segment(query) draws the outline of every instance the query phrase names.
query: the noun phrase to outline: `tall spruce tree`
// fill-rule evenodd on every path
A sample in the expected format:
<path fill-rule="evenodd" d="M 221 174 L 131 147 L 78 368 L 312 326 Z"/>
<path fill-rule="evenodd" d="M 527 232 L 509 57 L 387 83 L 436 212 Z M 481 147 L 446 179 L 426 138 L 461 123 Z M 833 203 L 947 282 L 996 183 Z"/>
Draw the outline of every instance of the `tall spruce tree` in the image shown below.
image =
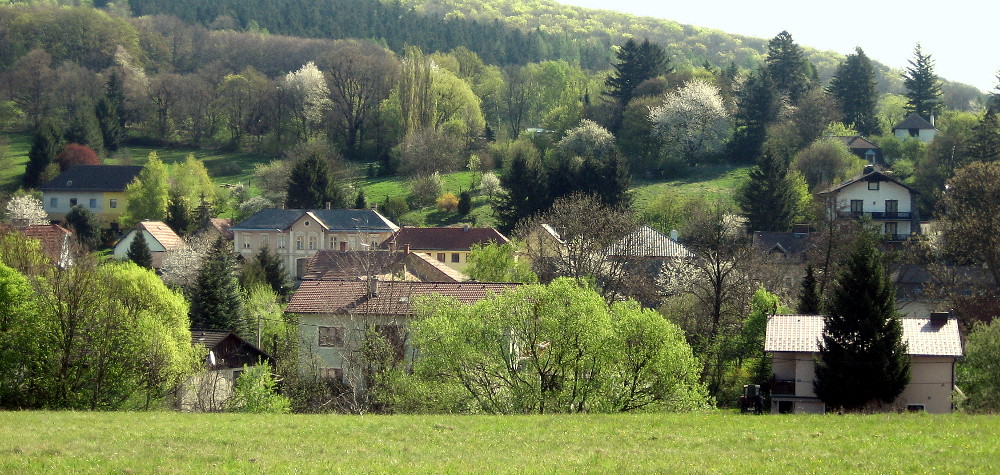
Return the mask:
<path fill-rule="evenodd" d="M 22 180 L 24 188 L 31 189 L 40 185 L 46 168 L 53 162 L 61 147 L 60 135 L 51 122 L 46 120 L 42 122 L 33 135 L 32 144 L 28 154 L 28 160 Z"/>
<path fill-rule="evenodd" d="M 1000 121 L 997 116 L 997 112 L 989 107 L 984 115 L 973 129 L 973 136 L 969 145 L 968 154 L 971 161 L 979 161 L 988 162 L 1000 160 Z"/>
<path fill-rule="evenodd" d="M 342 191 L 335 183 L 330 167 L 325 158 L 317 154 L 309 153 L 297 160 L 293 166 L 289 176 L 286 204 L 289 209 L 311 209 L 322 208 L 329 201 L 334 208 L 345 208 L 346 201 Z"/>
<path fill-rule="evenodd" d="M 770 153 L 765 153 L 759 159 L 757 163 L 749 172 L 749 180 L 737 191 L 736 200 L 747 220 L 747 225 L 750 231 L 788 231 L 797 212 L 798 200 L 794 185 L 788 175 L 788 163 Z"/>
<path fill-rule="evenodd" d="M 495 209 L 499 223 L 499 228 L 504 232 L 509 233 L 523 219 L 534 215 L 548 206 L 545 182 L 545 176 L 538 162 L 520 151 L 512 157 L 508 171 L 500 179 L 504 192 L 498 199 Z"/>
<path fill-rule="evenodd" d="M 875 237 L 866 237 L 860 241 L 851 254 L 837 281 L 824 322 L 824 328 L 815 375 L 814 390 L 818 397 L 830 407 L 854 411 L 892 402 L 900 395 L 910 381 L 909 360 L 903 340 L 902 324 L 896 311 L 895 288 L 883 264 L 881 252 L 875 248 Z"/>
<path fill-rule="evenodd" d="M 176 188 L 170 188 L 166 216 L 164 222 L 179 235 L 185 236 L 191 233 L 195 228 L 192 218 L 192 212 L 185 197 L 181 196 Z"/>
<path fill-rule="evenodd" d="M 821 299 L 819 293 L 817 281 L 815 277 L 813 265 L 809 264 L 806 269 L 806 274 L 801 283 L 801 287 L 797 309 L 798 314 L 809 315 L 820 314 Z"/>
<path fill-rule="evenodd" d="M 127 258 L 141 267 L 151 270 L 153 265 L 151 252 L 147 242 L 144 236 L 145 232 L 141 229 L 137 229 L 136 234 L 131 243 L 126 253 Z"/>
<path fill-rule="evenodd" d="M 770 75 L 766 69 L 759 69 L 750 75 L 736 94 L 736 112 L 734 116 L 735 129 L 733 138 L 730 142 L 728 154 L 732 161 L 739 163 L 751 163 L 760 156 L 767 136 L 767 127 L 777 120 L 781 108 L 780 97 L 776 90 Z"/>
<path fill-rule="evenodd" d="M 877 114 L 878 98 L 876 86 L 875 72 L 870 60 L 859 46 L 854 54 L 848 55 L 845 61 L 838 65 L 827 89 L 830 95 L 836 99 L 843 114 L 842 123 L 848 127 L 854 128 L 858 133 L 864 136 L 878 135 L 880 131 Z"/>
<path fill-rule="evenodd" d="M 97 217 L 88 209 L 81 206 L 74 206 L 65 217 L 66 224 L 71 227 L 79 243 L 89 248 L 93 249 L 97 247 L 101 244 L 101 224 Z"/>
<path fill-rule="evenodd" d="M 190 292 L 190 312 L 192 328 L 205 329 L 234 330 L 241 316 L 242 300 L 238 283 L 235 273 L 235 257 L 227 240 L 220 237 L 214 241 L 197 274 L 195 285 Z"/>
<path fill-rule="evenodd" d="M 928 121 L 939 114 L 943 108 L 941 101 L 941 83 L 938 77 L 934 72 L 934 63 L 930 54 L 924 55 L 920 43 L 915 46 L 913 59 L 909 60 L 910 66 L 906 68 L 903 77 L 904 86 L 907 90 L 906 95 L 908 101 L 906 107 L 907 112 L 916 113 Z"/>
<path fill-rule="evenodd" d="M 787 96 L 792 104 L 796 104 L 799 100 L 811 86 L 811 81 L 813 73 L 811 65 L 805 58 L 802 48 L 794 42 L 791 35 L 787 31 L 783 31 L 768 42 L 768 52 L 765 64 L 778 92 Z"/>
<path fill-rule="evenodd" d="M 617 132 L 621 124 L 622 114 L 631 99 L 636 88 L 644 81 L 657 77 L 670 71 L 671 67 L 665 52 L 662 47 L 646 39 L 640 44 L 630 37 L 616 52 L 616 62 L 613 66 L 614 70 L 607 78 L 605 82 L 608 90 L 604 94 L 610 98 L 615 106 L 615 113 L 609 130 Z"/>

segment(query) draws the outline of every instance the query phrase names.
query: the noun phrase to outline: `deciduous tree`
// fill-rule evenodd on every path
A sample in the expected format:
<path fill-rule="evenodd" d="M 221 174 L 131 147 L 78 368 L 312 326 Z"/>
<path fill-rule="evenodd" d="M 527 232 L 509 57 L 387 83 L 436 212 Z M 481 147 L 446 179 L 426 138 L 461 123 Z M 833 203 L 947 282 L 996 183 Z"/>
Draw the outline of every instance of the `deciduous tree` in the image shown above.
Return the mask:
<path fill-rule="evenodd" d="M 125 227 L 130 227 L 141 220 L 156 220 L 161 221 L 166 218 L 169 195 L 169 184 L 166 166 L 159 159 L 155 151 L 149 153 L 147 162 L 143 169 L 133 182 L 126 187 L 127 206 L 120 219 L 121 224 Z"/>
<path fill-rule="evenodd" d="M 668 95 L 662 105 L 651 110 L 649 116 L 653 126 L 653 130 L 663 140 L 664 148 L 663 153 L 675 155 L 688 164 L 694 164 L 722 150 L 732 133 L 729 116 L 717 88 L 701 80 L 695 80 Z"/>

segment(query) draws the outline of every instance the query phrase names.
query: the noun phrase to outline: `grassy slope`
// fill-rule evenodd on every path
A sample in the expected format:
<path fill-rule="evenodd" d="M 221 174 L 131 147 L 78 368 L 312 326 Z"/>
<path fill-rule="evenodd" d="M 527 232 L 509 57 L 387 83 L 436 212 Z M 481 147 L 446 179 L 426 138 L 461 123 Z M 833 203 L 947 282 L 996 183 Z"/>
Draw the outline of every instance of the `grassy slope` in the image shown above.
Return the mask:
<path fill-rule="evenodd" d="M 746 178 L 747 169 L 728 166 L 711 166 L 696 169 L 683 178 L 665 181 L 635 180 L 633 187 L 636 209 L 642 211 L 660 193 L 670 187 L 683 196 L 705 196 L 711 200 L 719 198 L 729 199 L 736 186 Z M 250 183 L 255 165 L 266 163 L 275 158 L 266 155 L 197 149 L 169 149 L 146 147 L 128 147 L 127 152 L 135 164 L 145 164 L 149 152 L 155 150 L 161 160 L 168 164 L 181 163 L 190 152 L 203 161 L 217 184 Z M 495 225 L 486 196 L 474 196 L 474 210 L 466 217 L 428 207 L 413 212 L 405 218 L 406 224 L 447 225 L 465 222 L 481 226 Z M 11 166 L 0 170 L 0 190 L 12 191 L 17 188 L 26 163 L 30 140 L 30 135 L 0 132 L 9 142 L 8 152 L 11 157 Z M 363 188 L 369 201 L 381 204 L 387 196 L 408 196 L 409 184 L 405 177 L 373 178 L 361 178 L 355 184 Z M 468 171 L 442 175 L 443 191 L 458 195 L 461 190 L 469 189 L 473 180 L 473 174 Z"/>
<path fill-rule="evenodd" d="M 743 416 L 724 413 L 647 415 L 512 416 L 405 416 L 267 415 L 138 413 L 0 412 L 0 473 L 93 471 L 106 472 L 293 472 L 567 472 L 617 472 L 836 473 L 840 472 L 963 473 L 994 473 L 1000 469 L 1000 417 L 955 415 L 793 416 Z"/>

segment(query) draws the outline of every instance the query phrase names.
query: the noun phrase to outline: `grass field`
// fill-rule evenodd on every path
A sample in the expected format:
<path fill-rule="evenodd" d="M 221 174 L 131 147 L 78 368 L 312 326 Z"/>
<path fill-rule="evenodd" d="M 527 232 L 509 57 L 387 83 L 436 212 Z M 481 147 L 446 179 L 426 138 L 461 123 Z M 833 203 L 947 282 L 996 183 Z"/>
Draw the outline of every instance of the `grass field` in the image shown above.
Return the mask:
<path fill-rule="evenodd" d="M 299 472 L 568 473 L 650 472 L 671 473 L 995 473 L 1000 471 L 1000 417 L 956 415 L 935 416 L 902 414 L 862 416 L 746 416 L 718 413 L 698 414 L 538 416 L 404 416 L 268 415 L 141 413 L 0 412 L 0 473 L 78 472 L 83 471 L 139 473 L 154 472 L 236 472 L 275 473 Z"/>

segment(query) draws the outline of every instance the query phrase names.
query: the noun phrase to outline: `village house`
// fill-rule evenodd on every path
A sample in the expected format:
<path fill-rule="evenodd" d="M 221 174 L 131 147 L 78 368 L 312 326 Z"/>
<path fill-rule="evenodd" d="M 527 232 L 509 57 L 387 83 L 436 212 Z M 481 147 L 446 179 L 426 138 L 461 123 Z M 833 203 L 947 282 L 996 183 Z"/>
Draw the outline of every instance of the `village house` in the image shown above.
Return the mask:
<path fill-rule="evenodd" d="M 229 331 L 191 330 L 192 345 L 205 352 L 202 371 L 189 378 L 178 390 L 174 400 L 174 405 L 178 410 L 200 412 L 219 412 L 226 409 L 226 404 L 233 395 L 236 381 L 243 371 L 244 366 L 251 366 L 263 363 L 274 365 L 274 359 L 254 345 L 244 340 L 234 333 Z"/>
<path fill-rule="evenodd" d="M 885 163 L 881 148 L 877 145 L 861 136 L 834 136 L 833 138 L 844 144 L 853 154 L 864 160 L 867 164 L 874 165 L 884 165 Z"/>
<path fill-rule="evenodd" d="M 378 281 L 373 279 L 362 281 L 303 281 L 286 308 L 286 313 L 295 315 L 299 322 L 301 363 L 303 371 L 317 370 L 322 377 L 354 386 L 364 386 L 358 358 L 367 330 L 373 329 L 390 343 L 398 359 L 411 358 L 413 349 L 407 338 L 406 325 L 413 316 L 415 302 L 422 297 L 437 295 L 453 298 L 466 305 L 519 286 L 511 283 Z"/>
<path fill-rule="evenodd" d="M 128 258 L 127 254 L 130 247 L 138 234 L 142 234 L 152 257 L 152 269 L 162 269 L 163 260 L 168 251 L 179 249 L 185 245 L 184 241 L 166 224 L 160 221 L 142 221 L 129 230 L 113 247 L 113 255 L 115 259 L 124 260 Z"/>
<path fill-rule="evenodd" d="M 843 183 L 819 192 L 829 205 L 829 212 L 832 218 L 870 218 L 890 242 L 907 240 L 911 235 L 920 233 L 920 225 L 915 196 L 919 192 L 900 182 L 885 172 L 877 170 L 876 167 L 868 166 L 863 173 Z"/>
<path fill-rule="evenodd" d="M 308 260 L 302 280 L 364 280 L 370 278 L 376 278 L 382 280 L 404 280 L 438 282 L 461 282 L 467 280 L 466 276 L 460 272 L 451 268 L 434 258 L 422 253 L 383 250 L 375 251 L 350 251 L 320 250 Z"/>
<path fill-rule="evenodd" d="M 77 165 L 69 168 L 53 179 L 37 188 L 43 193 L 43 206 L 51 221 L 61 223 L 74 206 L 83 206 L 114 230 L 118 229 L 118 220 L 127 207 L 126 187 L 142 172 L 142 166 L 120 165 Z"/>
<path fill-rule="evenodd" d="M 900 140 L 905 140 L 909 138 L 915 138 L 925 143 L 929 143 L 935 138 L 938 131 L 932 122 L 930 122 L 916 113 L 912 113 L 892 128 L 894 136 Z"/>
<path fill-rule="evenodd" d="M 39 241 L 42 253 L 60 268 L 66 268 L 73 264 L 72 250 L 73 235 L 70 231 L 56 224 L 11 226 L 0 224 L 0 235 L 5 235 L 14 232 L 19 233 L 26 238 Z"/>
<path fill-rule="evenodd" d="M 245 259 L 250 259 L 265 247 L 281 259 L 291 278 L 302 279 L 308 260 L 319 250 L 357 251 L 373 250 L 399 228 L 393 223 L 373 209 L 328 209 L 304 210 L 271 208 L 262 210 L 229 228 L 233 235 L 235 252 Z"/>
<path fill-rule="evenodd" d="M 934 313 L 929 317 L 902 317 L 903 337 L 910 360 L 910 383 L 893 404 L 901 410 L 947 413 L 953 410 L 951 398 L 955 383 L 955 361 L 964 354 L 957 320 L 944 313 Z M 764 351 L 772 357 L 771 413 L 825 413 L 826 406 L 814 393 L 815 366 L 824 327 L 824 317 L 820 315 L 773 315 L 768 318 Z"/>
<path fill-rule="evenodd" d="M 472 247 L 478 245 L 483 246 L 491 243 L 504 244 L 510 241 L 494 228 L 477 228 L 465 226 L 464 227 L 431 228 L 419 227 L 403 227 L 396 232 L 381 244 L 382 249 L 397 250 L 407 250 L 414 253 L 420 253 L 432 257 L 458 271 L 464 271 L 468 264 L 468 257 Z"/>

